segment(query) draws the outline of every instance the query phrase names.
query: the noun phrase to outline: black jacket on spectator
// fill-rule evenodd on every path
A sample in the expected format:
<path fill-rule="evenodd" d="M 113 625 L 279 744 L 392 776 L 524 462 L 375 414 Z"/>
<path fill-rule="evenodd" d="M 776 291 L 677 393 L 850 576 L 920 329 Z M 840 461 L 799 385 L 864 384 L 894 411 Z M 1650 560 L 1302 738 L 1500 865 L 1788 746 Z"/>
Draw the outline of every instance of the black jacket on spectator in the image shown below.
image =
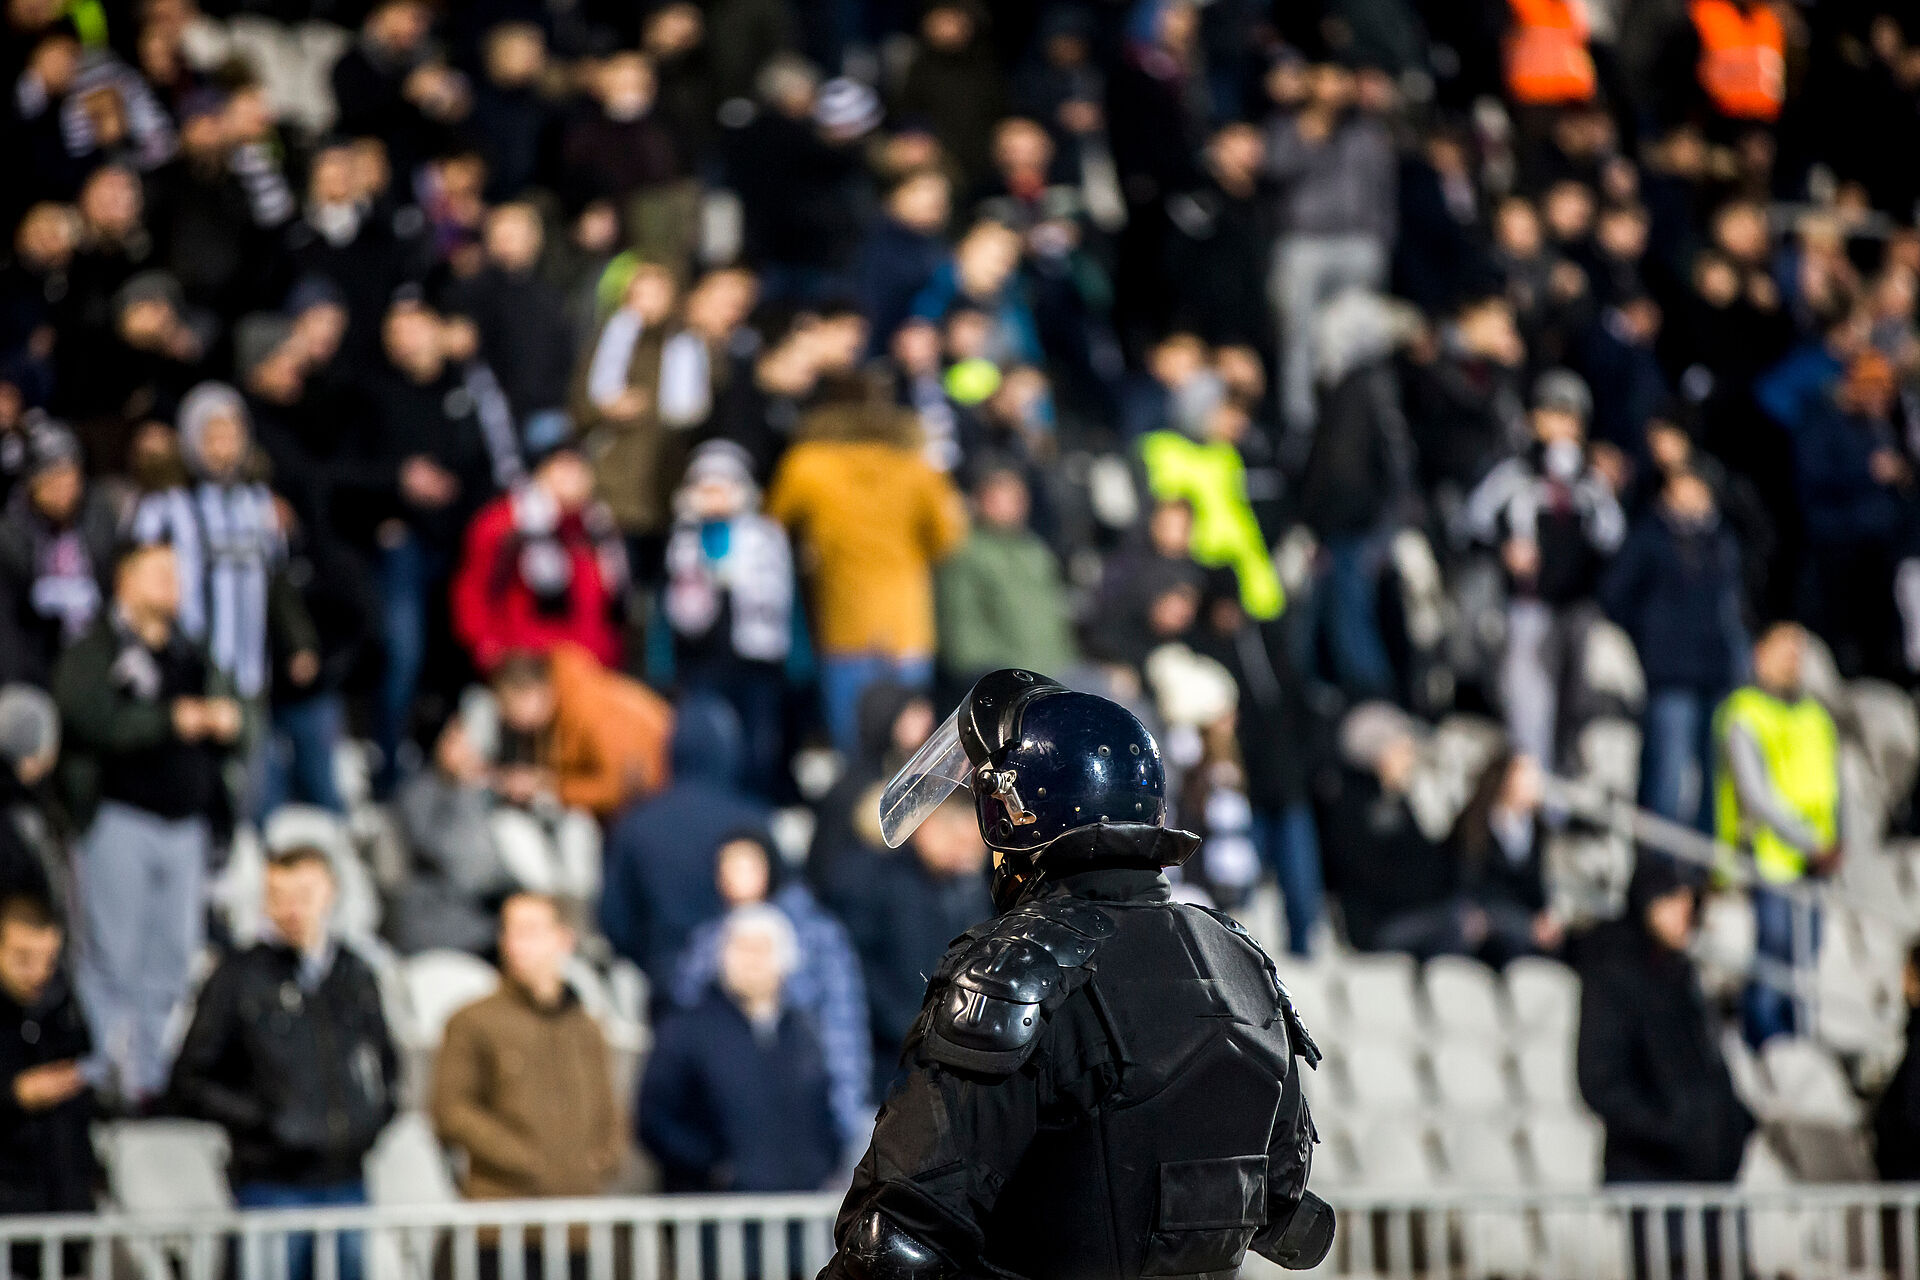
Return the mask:
<path fill-rule="evenodd" d="M 422 278 L 426 272 L 420 247 L 412 235 L 402 235 L 395 224 L 411 232 L 410 218 L 417 218 L 417 211 L 409 209 L 407 219 L 393 213 L 385 216 L 377 205 L 365 213 L 355 234 L 337 243 L 329 240 L 304 218 L 291 224 L 285 234 L 294 277 L 317 276 L 332 281 L 345 297 L 350 320 L 343 347 L 352 361 L 377 361 L 382 321 L 394 292 L 402 283 Z"/>
<path fill-rule="evenodd" d="M 832 267 L 847 263 L 859 233 L 861 150 L 852 146 L 833 146 L 820 137 L 809 120 L 796 120 L 769 110 L 728 138 L 729 169 L 743 204 L 746 256 L 750 261 Z"/>
<path fill-rule="evenodd" d="M 1168 203 L 1167 276 L 1183 283 L 1173 318 L 1175 328 L 1189 329 L 1210 343 L 1247 345 L 1262 351 L 1271 345 L 1274 325 L 1265 292 L 1267 276 L 1266 263 L 1272 244 L 1271 193 L 1261 190 L 1236 195 L 1212 179 L 1194 190 L 1173 196 Z"/>
<path fill-rule="evenodd" d="M 1626 630 L 1636 646 L 1649 688 L 1686 688 L 1712 693 L 1733 688 L 1744 654 L 1739 556 L 1735 540 L 1717 515 L 1703 525 L 1686 525 L 1658 506 L 1636 523 L 1601 584 L 1600 599 L 1609 616 Z"/>
<path fill-rule="evenodd" d="M 1456 889 L 1456 863 L 1444 848 L 1428 838 L 1419 826 L 1404 796 L 1387 794 L 1373 774 L 1343 766 L 1321 808 L 1321 841 L 1327 887 L 1339 897 L 1349 938 L 1358 950 L 1372 950 L 1378 930 L 1401 912 L 1432 906 L 1448 898 Z"/>
<path fill-rule="evenodd" d="M 336 943 L 325 975 L 315 984 L 303 983 L 300 957 L 285 944 L 263 942 L 223 959 L 204 986 L 174 1069 L 169 1092 L 172 1106 L 183 1114 L 217 1123 L 226 1128 L 233 1148 L 229 1174 L 236 1185 L 257 1181 L 318 1185 L 360 1180 L 363 1158 L 396 1109 L 397 1062 L 372 971 L 354 952 Z"/>
<path fill-rule="evenodd" d="M 123 625 L 108 606 L 89 632 L 62 654 L 55 670 L 52 691 L 59 706 L 64 736 L 59 771 L 71 815 L 78 829 L 90 824 L 101 799 L 112 799 L 170 820 L 205 815 L 222 829 L 235 811 L 222 774 L 226 750 L 208 741 L 185 743 L 175 735 L 170 708 L 177 697 L 229 696 L 229 684 L 212 666 L 205 653 L 175 630 L 162 650 L 151 650 Z"/>
<path fill-rule="evenodd" d="M 774 1025 L 758 1027 L 718 988 L 699 1006 L 668 1016 L 662 1023 L 639 1090 L 637 1134 L 642 1145 L 661 1162 L 667 1191 L 800 1192 L 820 1190 L 839 1165 L 840 1152 L 829 1101 L 829 1084 L 818 1036 L 806 1014 L 784 1007 Z"/>
<path fill-rule="evenodd" d="M 84 1058 L 93 1049 L 86 1023 L 65 976 L 56 976 L 33 1006 L 26 1009 L 0 991 L 0 1215 L 91 1212 L 94 1208 L 93 1187 L 97 1172 L 90 1131 L 94 1107 L 90 1090 L 52 1108 L 29 1113 L 18 1105 L 11 1084 L 19 1074 L 34 1067 Z"/>
<path fill-rule="evenodd" d="M 1738 1097 L 1711 1027 L 1693 961 L 1655 941 L 1643 923 L 1646 904 L 1680 882 L 1667 866 L 1644 857 L 1629 888 L 1627 916 L 1596 929 L 1581 949 L 1583 985 L 1577 1055 L 1578 1079 L 1582 1095 L 1606 1127 L 1604 1175 L 1606 1182 L 1728 1182 L 1736 1175 L 1754 1120 Z"/>
<path fill-rule="evenodd" d="M 371 545 L 374 525 L 391 516 L 404 519 L 418 537 L 439 549 L 453 551 L 473 515 L 495 492 L 493 466 L 478 414 L 478 405 L 459 368 L 449 362 L 437 378 L 421 384 L 389 365 L 371 380 L 368 392 L 378 411 L 360 422 L 353 473 L 337 476 L 335 513 L 346 536 Z M 399 488 L 401 465 L 415 455 L 428 457 L 455 476 L 461 492 L 444 507 L 429 509 L 408 505 Z"/>
<path fill-rule="evenodd" d="M 85 496 L 76 519 L 68 528 L 56 530 L 30 505 L 23 488 L 0 516 L 0 684 L 20 681 L 48 688 L 56 660 L 67 640 L 65 610 L 82 606 L 91 586 L 95 614 L 104 607 L 118 521 L 110 504 L 96 489 Z"/>
<path fill-rule="evenodd" d="M 480 331 L 480 357 L 494 372 L 518 421 L 523 425 L 528 414 L 565 406 L 575 358 L 573 333 L 564 292 L 532 270 L 513 273 L 491 265 L 474 278 L 454 285 L 446 300 L 448 310 L 469 316 Z"/>
<path fill-rule="evenodd" d="M 1880 1099 L 1873 1113 L 1876 1164 L 1882 1180 L 1904 1182 L 1920 1181 L 1920 1012 L 1910 1011 L 1906 1027 L 1906 1052 L 1901 1064 Z"/>

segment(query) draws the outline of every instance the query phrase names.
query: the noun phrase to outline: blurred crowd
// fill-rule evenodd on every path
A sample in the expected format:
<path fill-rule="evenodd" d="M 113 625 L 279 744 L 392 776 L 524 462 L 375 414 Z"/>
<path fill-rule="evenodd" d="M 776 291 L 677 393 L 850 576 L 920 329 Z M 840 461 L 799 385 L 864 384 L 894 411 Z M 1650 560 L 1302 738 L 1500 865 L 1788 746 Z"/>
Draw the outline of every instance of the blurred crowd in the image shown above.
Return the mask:
<path fill-rule="evenodd" d="M 239 938 L 206 903 L 235 839 L 293 803 L 391 830 L 380 946 L 497 957 L 508 982 L 448 1025 L 430 1109 L 476 1196 L 589 1192 L 606 1185 L 633 1130 L 672 1190 L 817 1188 L 852 1158 L 947 939 L 988 913 L 984 850 L 965 807 L 942 811 L 896 853 L 879 841 L 876 792 L 980 673 L 1026 665 L 1128 703 L 1158 732 L 1178 784 L 1177 821 L 1207 837 L 1181 889 L 1235 909 L 1273 878 L 1295 954 L 1347 947 L 1507 958 L 1567 952 L 1575 924 L 1546 886 L 1544 774 L 1581 772 L 1583 729 L 1634 688 L 1640 802 L 1751 854 L 1762 956 L 1805 959 L 1777 889 L 1831 872 L 1841 843 L 1835 727 L 1802 678 L 1809 632 L 1848 677 L 1920 680 L 1920 12 L 1891 0 L 869 1 L 9 0 L 0 34 L 0 742 L 0 1040 L 17 1017 L 28 1058 L 5 1100 L 4 1208 L 77 1207 L 92 1157 L 58 1120 L 96 1105 L 201 1116 L 229 1128 L 243 1203 L 352 1202 L 360 1157 L 395 1108 L 396 1065 L 371 968 L 327 926 L 340 869 L 310 843 L 268 849 L 261 939 Z M 1651 1018 L 1690 1019 L 1679 878 L 1639 884 L 1593 999 L 1614 992 L 1592 1105 L 1649 1141 L 1693 1104 L 1633 1108 L 1672 1081 L 1624 1058 Z M 600 1035 L 561 978 L 573 954 L 642 969 L 657 1036 L 637 1098 L 614 1098 Z M 1505 741 L 1438 831 L 1409 791 L 1428 722 L 1464 710 L 1500 721 Z M 1752 1041 L 1795 1028 L 1790 1001 L 1756 988 L 1741 1011 Z M 1624 1159 L 1622 1176 L 1695 1176 L 1692 1165 Z"/>

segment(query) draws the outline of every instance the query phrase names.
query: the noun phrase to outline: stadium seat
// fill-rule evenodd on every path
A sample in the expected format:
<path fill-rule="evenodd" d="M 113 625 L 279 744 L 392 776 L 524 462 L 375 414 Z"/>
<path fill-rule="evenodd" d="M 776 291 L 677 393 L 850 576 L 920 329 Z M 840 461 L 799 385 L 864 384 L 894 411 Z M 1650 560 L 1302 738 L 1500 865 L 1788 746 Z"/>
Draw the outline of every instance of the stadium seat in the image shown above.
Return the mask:
<path fill-rule="evenodd" d="M 1542 1037 L 1522 1044 L 1516 1049 L 1515 1062 L 1523 1094 L 1529 1107 L 1549 1112 L 1576 1110 L 1582 1105 L 1577 1084 L 1573 1043 L 1570 1038 Z"/>
<path fill-rule="evenodd" d="M 1455 1186 L 1491 1190 L 1517 1190 L 1527 1185 L 1527 1176 L 1521 1160 L 1515 1131 L 1510 1121 L 1491 1118 L 1475 1118 L 1455 1114 L 1447 1117 L 1441 1127 L 1439 1136 L 1446 1165 L 1446 1181 Z"/>
<path fill-rule="evenodd" d="M 1507 1020 L 1497 977 L 1492 969 L 1471 958 L 1443 956 L 1429 961 L 1424 968 L 1424 986 L 1433 1029 L 1439 1036 L 1475 1039 L 1496 1039 L 1504 1036 Z"/>
<path fill-rule="evenodd" d="M 1604 1133 L 1598 1121 L 1587 1115 L 1566 1111 L 1555 1114 L 1537 1114 L 1529 1117 L 1524 1130 L 1525 1143 L 1534 1179 L 1545 1190 L 1587 1190 L 1599 1185 Z"/>
<path fill-rule="evenodd" d="M 461 1008 L 492 993 L 498 987 L 499 975 L 493 967 L 469 953 L 447 950 L 429 950 L 407 958 L 402 962 L 408 998 L 407 1043 L 419 1047 L 437 1047 L 448 1019 Z"/>
<path fill-rule="evenodd" d="M 1767 1083 L 1767 1118 L 1832 1124 L 1842 1126 L 1858 1125 L 1862 1117 L 1862 1104 L 1830 1050 L 1809 1039 L 1794 1037 L 1773 1037 L 1762 1046 L 1759 1061 Z"/>
<path fill-rule="evenodd" d="M 389 1124 L 364 1162 L 369 1199 L 376 1205 L 416 1205 L 454 1203 L 460 1198 L 451 1176 L 445 1152 L 432 1131 L 428 1118 L 420 1111 L 404 1111 Z"/>
<path fill-rule="evenodd" d="M 1513 961 L 1505 970 L 1505 980 L 1515 1028 L 1521 1038 L 1561 1037 L 1571 1040 L 1579 1024 L 1580 980 L 1572 969 L 1556 961 L 1535 957 L 1523 957 Z"/>
<path fill-rule="evenodd" d="M 1509 1085 L 1505 1056 L 1498 1042 L 1451 1040 L 1440 1043 L 1429 1051 L 1434 1081 L 1441 1103 L 1453 1114 L 1511 1114 L 1513 1099 Z"/>
<path fill-rule="evenodd" d="M 1852 729 L 1888 796 L 1904 796 L 1911 791 L 1920 757 L 1920 719 L 1913 700 L 1902 688 L 1885 681 L 1861 678 L 1847 682 L 1845 706 Z"/>
<path fill-rule="evenodd" d="M 114 1205 L 128 1214 L 174 1215 L 228 1211 L 234 1206 L 225 1170 L 230 1150 L 227 1135 L 220 1127 L 201 1121 L 168 1119 L 109 1122 L 95 1127 L 94 1145 L 107 1174 L 108 1193 Z"/>
<path fill-rule="evenodd" d="M 1581 728 L 1578 735 L 1576 752 L 1582 780 L 1600 786 L 1611 795 L 1631 797 L 1638 793 L 1641 747 L 1641 731 L 1637 722 L 1616 716 L 1597 717 Z"/>
<path fill-rule="evenodd" d="M 1408 1046 L 1387 1042 L 1377 1042 L 1351 1047 L 1340 1056 L 1354 1106 L 1370 1115 L 1388 1112 L 1403 1113 L 1421 1111 L 1429 1107 L 1429 1098 L 1414 1051 Z"/>
<path fill-rule="evenodd" d="M 1412 1039 L 1420 1033 L 1420 1019 L 1414 992 L 1414 961 L 1410 955 L 1395 953 L 1375 953 L 1349 956 L 1339 966 L 1348 1031 L 1365 1038 Z"/>
<path fill-rule="evenodd" d="M 1301 964 L 1296 961 L 1284 959 L 1276 961 L 1277 972 L 1304 1024 L 1316 1038 L 1329 1033 L 1341 1024 L 1343 1011 L 1335 1001 L 1332 969 L 1322 966 Z"/>
<path fill-rule="evenodd" d="M 1358 1184 L 1369 1190 L 1419 1192 L 1428 1190 L 1441 1181 L 1440 1170 L 1436 1167 L 1430 1135 L 1424 1126 L 1393 1118 L 1376 1118 L 1359 1131 L 1356 1148 Z"/>

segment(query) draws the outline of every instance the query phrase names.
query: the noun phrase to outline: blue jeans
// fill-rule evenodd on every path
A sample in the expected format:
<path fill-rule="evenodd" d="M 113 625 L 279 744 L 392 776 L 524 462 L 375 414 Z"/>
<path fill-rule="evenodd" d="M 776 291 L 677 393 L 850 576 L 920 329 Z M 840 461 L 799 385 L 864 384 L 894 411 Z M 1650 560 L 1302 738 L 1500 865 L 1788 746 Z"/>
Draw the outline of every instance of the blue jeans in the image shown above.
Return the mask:
<path fill-rule="evenodd" d="M 1383 537 L 1364 536 L 1336 536 L 1325 543 L 1327 562 L 1318 586 L 1319 599 L 1315 611 L 1319 629 L 1324 632 L 1337 684 L 1354 699 L 1391 697 L 1395 686 L 1394 672 L 1380 632 L 1376 599 L 1387 546 Z"/>
<path fill-rule="evenodd" d="M 368 1201 L 364 1184 L 358 1181 L 320 1186 L 305 1186 L 267 1182 L 242 1183 L 235 1190 L 235 1202 L 241 1209 L 260 1208 L 333 1207 L 366 1205 Z M 315 1236 L 310 1233 L 295 1233 L 286 1237 L 287 1261 L 287 1280 L 312 1280 L 314 1273 Z M 338 1235 L 338 1280 L 361 1280 L 363 1273 L 363 1238 L 359 1232 L 343 1232 Z"/>
<path fill-rule="evenodd" d="M 889 679 L 918 690 L 930 688 L 934 668 L 931 658 L 895 658 L 878 654 L 851 655 L 822 655 L 820 662 L 820 682 L 824 716 L 834 745 L 844 754 L 854 758 L 859 750 L 858 708 L 861 698 L 869 686 L 883 679 Z"/>
<path fill-rule="evenodd" d="M 374 740 L 383 755 L 375 789 L 381 796 L 389 793 L 399 777 L 398 752 L 407 732 L 426 650 L 430 610 L 445 589 L 448 557 L 442 550 L 426 545 L 410 533 L 401 542 L 382 551 L 378 567 L 385 666 L 375 705 Z"/>
<path fill-rule="evenodd" d="M 1704 832 L 1711 831 L 1713 762 L 1712 718 L 1717 699 L 1709 692 L 1688 688 L 1667 688 L 1650 691 L 1644 714 L 1640 801 L 1646 808 L 1673 821 L 1688 824 Z M 1696 779 L 1695 788 L 1690 794 L 1688 783 Z"/>
<path fill-rule="evenodd" d="M 334 751 L 342 735 L 344 712 L 339 694 L 328 692 L 272 708 L 272 738 L 267 757 L 260 814 L 268 814 L 289 801 L 317 805 L 344 816 L 347 807 L 338 789 L 334 771 Z"/>
<path fill-rule="evenodd" d="M 1252 816 L 1255 839 L 1279 883 L 1288 929 L 1288 949 L 1293 956 L 1309 956 L 1312 933 L 1322 916 L 1324 893 L 1320 851 L 1311 807 L 1302 801 L 1277 810 L 1257 809 Z"/>
<path fill-rule="evenodd" d="M 1810 918 L 1803 922 L 1804 938 L 1795 939 L 1795 915 L 1800 914 L 1788 897 L 1757 884 L 1751 892 L 1756 926 L 1755 957 L 1772 961 L 1783 970 L 1781 981 L 1797 966 L 1811 970 L 1820 945 L 1821 920 L 1817 910 L 1811 911 Z M 1749 1044 L 1757 1049 L 1769 1037 L 1800 1031 L 1803 1017 L 1794 993 L 1755 979 L 1746 986 L 1742 1001 L 1743 1032 Z"/>

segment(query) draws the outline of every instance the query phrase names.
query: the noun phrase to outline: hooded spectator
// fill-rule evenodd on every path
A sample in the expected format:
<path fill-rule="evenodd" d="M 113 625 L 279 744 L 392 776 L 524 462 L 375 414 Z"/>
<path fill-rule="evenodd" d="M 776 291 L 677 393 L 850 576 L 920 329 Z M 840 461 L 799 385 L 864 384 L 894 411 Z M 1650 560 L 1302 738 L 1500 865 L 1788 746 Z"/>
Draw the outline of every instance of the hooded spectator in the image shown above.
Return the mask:
<path fill-rule="evenodd" d="M 667 585 L 661 607 L 672 630 L 676 679 L 686 697 L 716 697 L 733 708 L 745 737 L 745 782 L 755 793 L 772 799 L 785 789 L 785 667 L 794 638 L 796 582 L 791 549 L 782 526 L 762 514 L 746 451 L 729 441 L 715 439 L 695 450 L 674 501 L 675 523 L 666 551 Z"/>
<path fill-rule="evenodd" d="M 85 634 L 103 606 L 118 519 L 104 493 L 84 480 L 79 441 L 62 423 L 40 419 L 25 431 L 21 480 L 0 517 L 0 680 L 18 680 L 48 687 L 59 651 Z"/>
<path fill-rule="evenodd" d="M 0 685 L 0 898 L 20 892 L 54 903 L 66 900 L 70 879 L 65 870 L 64 834 L 50 784 L 60 749 L 58 708 L 43 688 L 21 684 Z"/>
<path fill-rule="evenodd" d="M 637 963 L 653 980 L 660 999 L 664 1000 L 676 961 L 695 927 L 721 910 L 713 872 L 715 854 L 730 834 L 765 829 L 771 815 L 764 804 L 740 790 L 741 729 L 730 708 L 709 698 L 687 701 L 679 709 L 672 742 L 673 777 L 669 785 L 622 816 L 611 829 L 606 842 L 605 874 L 599 909 L 599 926 L 616 952 Z"/>
<path fill-rule="evenodd" d="M 786 919 L 794 932 L 797 954 L 781 991 L 785 1002 L 808 1018 L 818 1036 L 830 1085 L 836 1130 L 847 1150 L 860 1141 L 873 1117 L 867 1101 L 871 1070 L 867 1004 L 859 962 L 842 922 L 822 907 L 802 881 L 786 879 L 780 856 L 761 835 L 750 833 L 728 839 L 715 854 L 715 881 L 726 916 L 703 923 L 691 934 L 674 973 L 672 998 L 683 1008 L 698 1008 L 723 970 L 726 935 L 732 914 L 759 904 L 772 904 Z"/>
<path fill-rule="evenodd" d="M 781 911 L 763 904 L 737 907 L 719 923 L 717 970 L 700 1002 L 665 1018 L 640 1087 L 637 1137 L 662 1165 L 667 1191 L 796 1192 L 820 1190 L 837 1169 L 843 1145 L 830 1104 L 830 1078 L 814 1019 L 795 1001 L 789 987 L 803 959 L 793 926 Z"/>

